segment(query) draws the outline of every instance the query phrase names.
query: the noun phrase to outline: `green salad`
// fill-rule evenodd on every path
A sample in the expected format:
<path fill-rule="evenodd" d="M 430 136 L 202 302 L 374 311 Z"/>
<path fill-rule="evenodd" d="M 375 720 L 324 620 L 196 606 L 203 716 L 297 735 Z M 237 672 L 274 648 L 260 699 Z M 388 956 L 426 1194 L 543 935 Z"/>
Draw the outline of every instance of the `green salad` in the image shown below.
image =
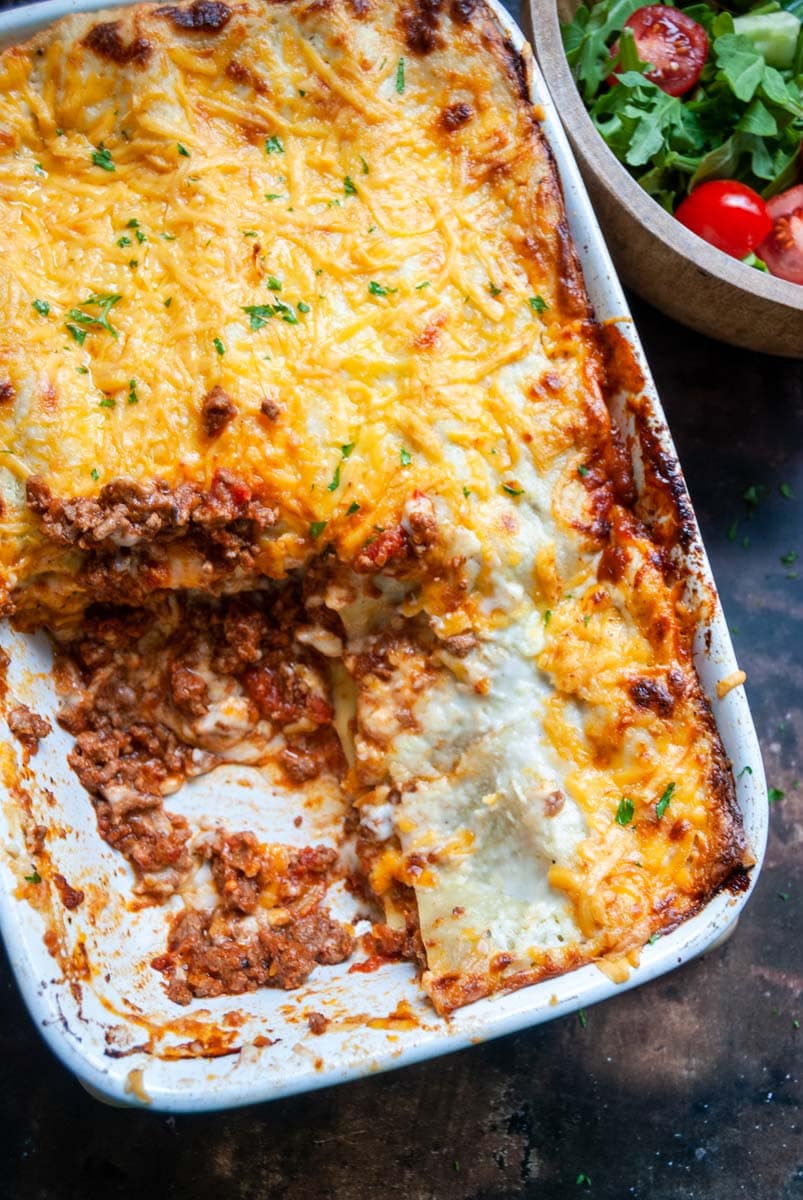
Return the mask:
<path fill-rule="evenodd" d="M 730 181 L 754 192 L 763 223 L 755 221 L 756 238 L 708 239 L 730 254 L 745 258 L 767 240 L 769 227 L 781 219 L 779 248 L 798 237 L 803 263 L 803 194 L 801 164 L 803 124 L 803 0 L 771 1 L 740 12 L 711 3 L 645 5 L 637 0 L 602 0 L 579 6 L 573 20 L 562 28 L 567 58 L 594 125 L 612 151 L 644 189 L 667 210 L 684 220 L 683 200 L 710 181 Z M 773 268 L 773 254 L 768 255 L 770 270 L 801 283 L 795 276 Z M 683 221 L 705 238 L 707 234 L 690 221 Z"/>
<path fill-rule="evenodd" d="M 704 2 L 679 8 L 704 28 L 710 40 L 710 52 L 691 95 L 671 96 L 644 75 L 649 64 L 639 61 L 634 35 L 621 39 L 626 20 L 643 5 L 637 0 L 602 0 L 590 8 L 581 4 L 572 23 L 562 29 L 567 56 L 595 126 L 619 159 L 628 166 L 641 185 L 671 212 L 680 198 L 706 179 L 729 177 L 743 181 L 767 198 L 797 181 L 803 124 L 803 39 L 798 13 L 803 14 L 803 0 L 791 0 L 786 10 L 773 0 L 740 21 L 751 23 L 751 32 L 737 31 L 740 18 Z M 621 43 L 616 87 L 605 85 L 612 72 L 610 45 L 618 37 Z M 765 46 L 773 44 L 773 23 L 776 54 L 767 56 Z"/>

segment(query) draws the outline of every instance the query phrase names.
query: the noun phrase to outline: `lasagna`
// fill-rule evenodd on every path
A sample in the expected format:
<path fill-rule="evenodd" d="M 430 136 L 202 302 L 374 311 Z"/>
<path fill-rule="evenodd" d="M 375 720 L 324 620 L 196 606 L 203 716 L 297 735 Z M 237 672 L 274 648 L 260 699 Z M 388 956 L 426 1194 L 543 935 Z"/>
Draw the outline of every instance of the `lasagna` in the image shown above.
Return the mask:
<path fill-rule="evenodd" d="M 529 97 L 528 60 L 515 53 L 482 0 L 196 0 L 72 15 L 0 57 L 0 591 L 3 614 L 22 631 L 47 630 L 54 641 L 62 724 L 75 738 L 69 760 L 95 807 L 99 834 L 128 860 L 137 903 L 184 902 L 152 960 L 175 1002 L 272 985 L 295 987 L 315 968 L 356 954 L 353 929 L 332 917 L 326 898 L 333 879 L 347 877 L 374 923 L 361 944 L 376 958 L 411 958 L 438 1012 L 592 962 L 619 961 L 694 912 L 748 860 L 729 767 L 691 661 L 696 617 L 674 549 L 687 530 L 683 508 L 643 503 L 606 401 L 617 384 L 616 355 L 592 316 L 549 149 Z M 228 827 L 223 793 L 212 829 L 193 830 L 167 799 L 189 779 L 229 761 L 249 765 L 284 784 L 288 804 L 337 803 L 342 818 L 340 845 L 286 845 Z"/>

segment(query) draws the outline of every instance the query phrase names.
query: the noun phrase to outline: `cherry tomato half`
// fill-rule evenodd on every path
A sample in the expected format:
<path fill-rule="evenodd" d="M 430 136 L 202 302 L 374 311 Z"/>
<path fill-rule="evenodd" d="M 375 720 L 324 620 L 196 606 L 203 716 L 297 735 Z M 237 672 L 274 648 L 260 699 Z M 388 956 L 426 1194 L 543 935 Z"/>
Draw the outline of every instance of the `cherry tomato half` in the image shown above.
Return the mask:
<path fill-rule="evenodd" d="M 803 285 L 803 184 L 794 187 L 774 197 L 767 202 L 768 213 L 773 222 L 772 230 L 756 250 L 757 255 L 765 262 L 771 274 L 794 283 Z"/>
<path fill-rule="evenodd" d="M 733 257 L 742 258 L 757 248 L 772 228 L 772 219 L 762 198 L 752 189 L 741 183 L 729 180 L 714 180 L 700 185 L 681 202 L 674 216 L 694 233 Z"/>
<path fill-rule="evenodd" d="M 653 67 L 645 76 L 670 95 L 679 96 L 689 91 L 697 82 L 708 54 L 709 41 L 705 28 L 677 9 L 658 4 L 643 6 L 634 11 L 625 23 L 625 27 L 632 30 L 639 58 Z M 615 83 L 615 74 L 623 70 L 620 65 L 608 80 Z M 612 55 L 618 54 L 619 42 L 612 47 Z"/>

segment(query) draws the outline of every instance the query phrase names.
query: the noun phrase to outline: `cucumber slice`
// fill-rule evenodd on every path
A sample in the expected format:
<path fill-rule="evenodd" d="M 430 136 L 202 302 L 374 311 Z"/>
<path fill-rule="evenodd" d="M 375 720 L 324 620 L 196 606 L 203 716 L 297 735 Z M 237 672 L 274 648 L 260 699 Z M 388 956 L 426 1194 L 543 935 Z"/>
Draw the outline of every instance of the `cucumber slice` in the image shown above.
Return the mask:
<path fill-rule="evenodd" d="M 734 33 L 747 37 L 769 66 L 782 70 L 791 67 L 794 59 L 797 42 L 801 27 L 801 21 L 791 12 L 782 11 L 765 14 L 750 14 L 733 18 Z"/>

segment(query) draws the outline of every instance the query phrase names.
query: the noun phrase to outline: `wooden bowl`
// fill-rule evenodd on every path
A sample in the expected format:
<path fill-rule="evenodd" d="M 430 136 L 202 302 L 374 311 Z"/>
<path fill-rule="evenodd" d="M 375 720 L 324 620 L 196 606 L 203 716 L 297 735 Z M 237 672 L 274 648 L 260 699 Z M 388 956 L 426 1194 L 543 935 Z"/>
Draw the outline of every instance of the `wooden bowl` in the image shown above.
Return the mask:
<path fill-rule="evenodd" d="M 781 356 L 803 358 L 803 287 L 771 276 L 730 257 L 686 229 L 643 190 L 614 155 L 595 128 L 580 97 L 563 50 L 559 22 L 570 20 L 579 0 L 526 0 L 522 11 L 524 27 L 556 107 L 570 139 L 596 213 L 622 281 L 649 302 L 679 322 L 719 340 L 742 347 Z"/>

